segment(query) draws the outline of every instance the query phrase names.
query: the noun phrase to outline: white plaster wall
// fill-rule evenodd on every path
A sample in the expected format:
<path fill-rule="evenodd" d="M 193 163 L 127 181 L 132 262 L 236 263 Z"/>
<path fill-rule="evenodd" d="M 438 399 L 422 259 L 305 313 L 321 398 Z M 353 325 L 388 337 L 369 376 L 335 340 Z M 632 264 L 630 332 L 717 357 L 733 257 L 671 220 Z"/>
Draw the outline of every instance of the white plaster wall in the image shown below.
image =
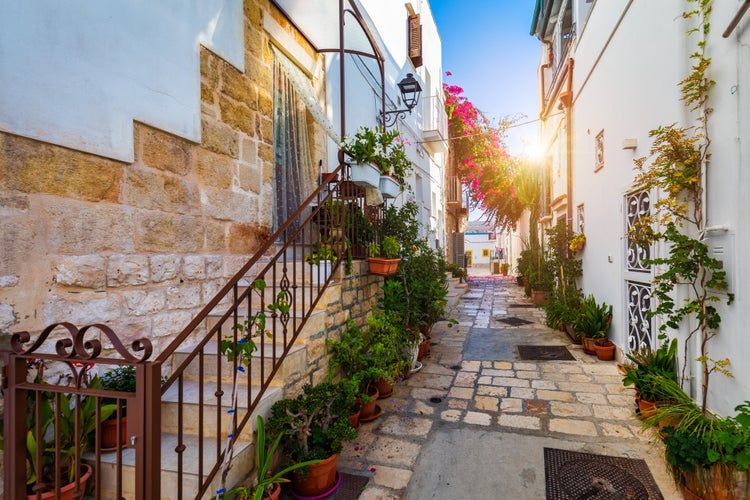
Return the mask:
<path fill-rule="evenodd" d="M 688 74 L 688 53 L 694 49 L 696 40 L 686 36 L 687 23 L 680 17 L 685 5 L 671 2 L 645 2 L 621 0 L 595 5 L 575 52 L 573 118 L 574 141 L 573 207 L 584 203 L 587 243 L 583 252 L 584 274 L 582 282 L 584 291 L 614 305 L 614 317 L 611 335 L 620 346 L 626 345 L 627 331 L 624 286 L 624 237 L 623 196 L 630 189 L 634 175 L 633 159 L 647 155 L 651 144 L 648 132 L 660 125 L 690 123 L 688 114 L 680 99 L 678 82 Z M 730 357 L 735 378 L 712 375 L 709 407 L 723 414 L 733 414 L 733 407 L 748 396 L 750 367 L 742 362 L 750 349 L 743 330 L 747 322 L 748 288 L 743 278 L 749 273 L 742 257 L 750 248 L 749 206 L 746 193 L 750 175 L 741 160 L 748 158 L 747 138 L 750 95 L 741 83 L 749 81 L 750 71 L 745 63 L 749 54 L 742 33 L 746 20 L 729 40 L 721 38 L 722 31 L 736 11 L 736 1 L 714 4 L 708 54 L 712 58 L 711 77 L 717 82 L 709 103 L 715 110 L 710 121 L 712 154 L 708 177 L 708 225 L 726 225 L 734 236 L 734 247 L 729 249 L 735 256 L 734 276 L 736 303 L 728 308 L 721 306 L 723 321 L 719 334 L 710 344 L 711 358 Z M 594 136 L 604 129 L 604 169 L 594 173 Z M 623 139 L 636 139 L 638 146 L 635 151 L 622 148 Z M 694 359 L 697 355 L 693 345 L 687 357 Z M 697 364 L 692 362 L 688 365 L 696 373 Z M 701 383 L 697 377 L 692 383 L 695 388 Z M 679 335 L 684 338 L 687 327 Z"/>
<path fill-rule="evenodd" d="M 205 46 L 238 68 L 244 70 L 243 14 L 241 0 L 184 0 L 109 2 L 40 0 L 36 1 L 13 0 L 3 3 L 0 19 L 0 130 L 128 162 L 133 160 L 133 120 L 140 121 L 193 141 L 201 138 L 200 107 L 199 45 Z"/>
<path fill-rule="evenodd" d="M 421 14 L 423 29 L 423 55 L 424 65 L 418 69 L 413 68 L 407 53 L 407 10 L 403 2 L 396 0 L 358 0 L 363 8 L 363 15 L 385 58 L 385 80 L 387 109 L 403 109 L 397 84 L 408 73 L 413 73 L 422 83 L 423 89 L 422 98 L 442 91 L 442 81 L 441 42 L 427 0 L 412 1 L 415 11 Z M 404 193 L 391 203 L 399 205 L 407 201 L 417 201 L 422 207 L 421 220 L 425 228 L 424 235 L 434 225 L 430 218 L 443 213 L 439 207 L 433 207 L 431 192 L 443 192 L 443 172 L 446 155 L 436 155 L 431 158 L 422 146 L 422 111 L 420 105 L 395 125 L 409 142 L 407 153 L 415 167 L 415 174 L 422 178 L 422 189 L 418 189 L 413 175 L 410 180 L 413 193 Z M 346 94 L 346 134 L 351 135 L 361 126 L 373 127 L 378 125 L 381 106 L 379 95 L 379 71 L 375 62 L 367 58 L 361 58 L 356 64 L 353 56 L 346 56 L 345 90 Z M 337 130 L 341 128 L 338 105 L 340 93 L 340 70 L 338 54 L 327 57 L 327 94 L 329 98 L 328 113 Z M 329 160 L 332 165 L 336 164 L 336 147 L 329 148 Z M 445 223 L 443 219 L 437 224 L 437 228 L 445 228 Z M 444 243 L 446 237 L 443 230 L 438 239 Z M 429 85 L 425 81 L 425 74 L 430 74 Z"/>

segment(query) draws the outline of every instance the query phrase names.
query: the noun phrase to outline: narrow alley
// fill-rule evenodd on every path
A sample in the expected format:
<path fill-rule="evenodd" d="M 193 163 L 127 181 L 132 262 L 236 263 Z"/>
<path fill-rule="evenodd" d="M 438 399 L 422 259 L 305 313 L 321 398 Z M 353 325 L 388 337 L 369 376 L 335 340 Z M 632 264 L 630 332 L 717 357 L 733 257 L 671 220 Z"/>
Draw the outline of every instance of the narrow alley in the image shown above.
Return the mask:
<path fill-rule="evenodd" d="M 430 356 L 425 359 L 423 369 L 398 385 L 393 396 L 381 403 L 384 414 L 374 422 L 362 424 L 357 439 L 346 446 L 340 461 L 343 472 L 372 475 L 360 499 L 545 499 L 545 448 L 644 460 L 661 493 L 653 491 L 653 482 L 634 471 L 614 473 L 631 484 L 643 485 L 649 495 L 632 498 L 680 498 L 665 468 L 661 450 L 650 443 L 635 417 L 632 390 L 624 388 L 615 362 L 603 362 L 586 354 L 565 335 L 544 326 L 544 310 L 533 307 L 512 278 L 496 276 L 473 276 L 448 316 L 459 323 L 451 328 L 445 321 L 433 326 Z M 573 360 L 522 361 L 517 353 L 519 345 L 542 346 L 566 346 Z M 565 475 L 561 473 L 556 487 L 566 489 Z M 585 479 L 570 477 L 571 481 L 586 488 Z M 588 498 L 629 498 L 625 496 L 584 496 Z"/>

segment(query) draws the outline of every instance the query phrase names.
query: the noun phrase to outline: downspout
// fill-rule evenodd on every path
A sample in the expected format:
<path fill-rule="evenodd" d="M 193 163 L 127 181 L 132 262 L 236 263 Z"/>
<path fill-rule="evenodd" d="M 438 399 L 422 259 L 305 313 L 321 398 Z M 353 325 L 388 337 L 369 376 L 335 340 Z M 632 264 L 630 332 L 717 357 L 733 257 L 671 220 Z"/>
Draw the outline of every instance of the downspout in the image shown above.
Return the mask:
<path fill-rule="evenodd" d="M 573 61 L 571 57 L 568 61 L 567 76 L 567 89 L 568 97 L 567 104 L 562 103 L 566 110 L 565 119 L 566 117 L 566 159 L 567 165 L 566 186 L 567 206 L 566 223 L 568 228 L 571 228 L 573 223 L 573 208 L 572 204 L 573 200 L 572 195 L 573 194 L 572 183 L 573 168 L 572 163 L 572 147 L 573 143 L 572 134 L 572 122 L 571 124 L 573 95 L 572 87 Z"/>
<path fill-rule="evenodd" d="M 346 133 L 345 118 L 345 59 L 344 20 L 344 0 L 339 0 L 339 46 L 340 68 L 340 115 L 341 137 L 343 142 Z M 344 151 L 339 147 L 338 157 L 339 165 L 344 165 Z"/>

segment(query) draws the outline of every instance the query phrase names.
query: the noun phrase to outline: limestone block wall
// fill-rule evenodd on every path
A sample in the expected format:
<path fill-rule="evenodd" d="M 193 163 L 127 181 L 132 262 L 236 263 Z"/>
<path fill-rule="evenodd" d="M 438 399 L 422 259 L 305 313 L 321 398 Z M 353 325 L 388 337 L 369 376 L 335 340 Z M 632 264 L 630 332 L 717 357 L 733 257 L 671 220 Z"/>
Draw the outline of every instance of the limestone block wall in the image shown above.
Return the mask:
<path fill-rule="evenodd" d="M 304 341 L 307 346 L 307 364 L 301 371 L 302 377 L 286 381 L 285 397 L 297 395 L 305 383 L 316 384 L 328 378 L 329 372 L 328 363 L 331 356 L 325 342 L 329 339 L 339 340 L 346 327 L 347 320 L 352 319 L 359 327 L 366 327 L 368 318 L 376 307 L 378 297 L 382 296 L 383 277 L 370 275 L 367 260 L 353 261 L 351 273 L 345 274 L 343 263 L 330 289 L 325 306 L 327 313 L 323 328 L 310 334 Z"/>
<path fill-rule="evenodd" d="M 171 340 L 271 234 L 274 207 L 272 68 L 268 36 L 262 28 L 263 15 L 284 19 L 267 0 L 244 1 L 245 69 L 243 73 L 206 49 L 200 48 L 201 118 L 202 139 L 199 144 L 140 123 L 134 123 L 134 162 L 126 163 L 0 131 L 0 335 L 26 330 L 35 333 L 53 322 L 69 321 L 79 326 L 99 321 L 110 325 L 124 340 L 150 335 L 158 351 Z M 311 121 L 315 158 L 325 158 L 323 132 Z M 295 38 L 313 59 L 318 57 L 299 35 Z M 295 29 L 286 21 L 284 29 Z"/>

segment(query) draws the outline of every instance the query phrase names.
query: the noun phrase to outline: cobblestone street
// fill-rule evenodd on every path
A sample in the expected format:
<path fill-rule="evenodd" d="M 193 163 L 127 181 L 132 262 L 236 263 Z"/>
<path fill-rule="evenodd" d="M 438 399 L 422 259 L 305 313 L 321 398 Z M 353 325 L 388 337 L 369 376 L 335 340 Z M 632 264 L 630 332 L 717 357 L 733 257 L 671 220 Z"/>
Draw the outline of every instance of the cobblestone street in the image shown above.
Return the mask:
<path fill-rule="evenodd" d="M 378 402 L 384 412 L 378 420 L 360 425 L 359 438 L 345 447 L 340 464 L 341 470 L 373 476 L 360 499 L 430 498 L 506 498 L 529 499 L 544 498 L 544 463 L 542 455 L 544 446 L 584 452 L 645 459 L 665 499 L 682 498 L 674 490 L 659 449 L 649 443 L 648 435 L 642 432 L 634 412 L 633 390 L 623 387 L 615 361 L 604 362 L 586 354 L 563 333 L 544 327 L 544 310 L 532 307 L 512 278 L 470 277 L 468 287 L 448 315 L 459 323 L 451 328 L 446 321 L 433 326 L 431 353 L 422 370 L 399 384 L 391 398 Z M 566 345 L 575 359 L 571 361 L 519 361 L 515 346 L 520 345 Z M 511 327 L 502 321 L 512 317 L 529 323 Z"/>

